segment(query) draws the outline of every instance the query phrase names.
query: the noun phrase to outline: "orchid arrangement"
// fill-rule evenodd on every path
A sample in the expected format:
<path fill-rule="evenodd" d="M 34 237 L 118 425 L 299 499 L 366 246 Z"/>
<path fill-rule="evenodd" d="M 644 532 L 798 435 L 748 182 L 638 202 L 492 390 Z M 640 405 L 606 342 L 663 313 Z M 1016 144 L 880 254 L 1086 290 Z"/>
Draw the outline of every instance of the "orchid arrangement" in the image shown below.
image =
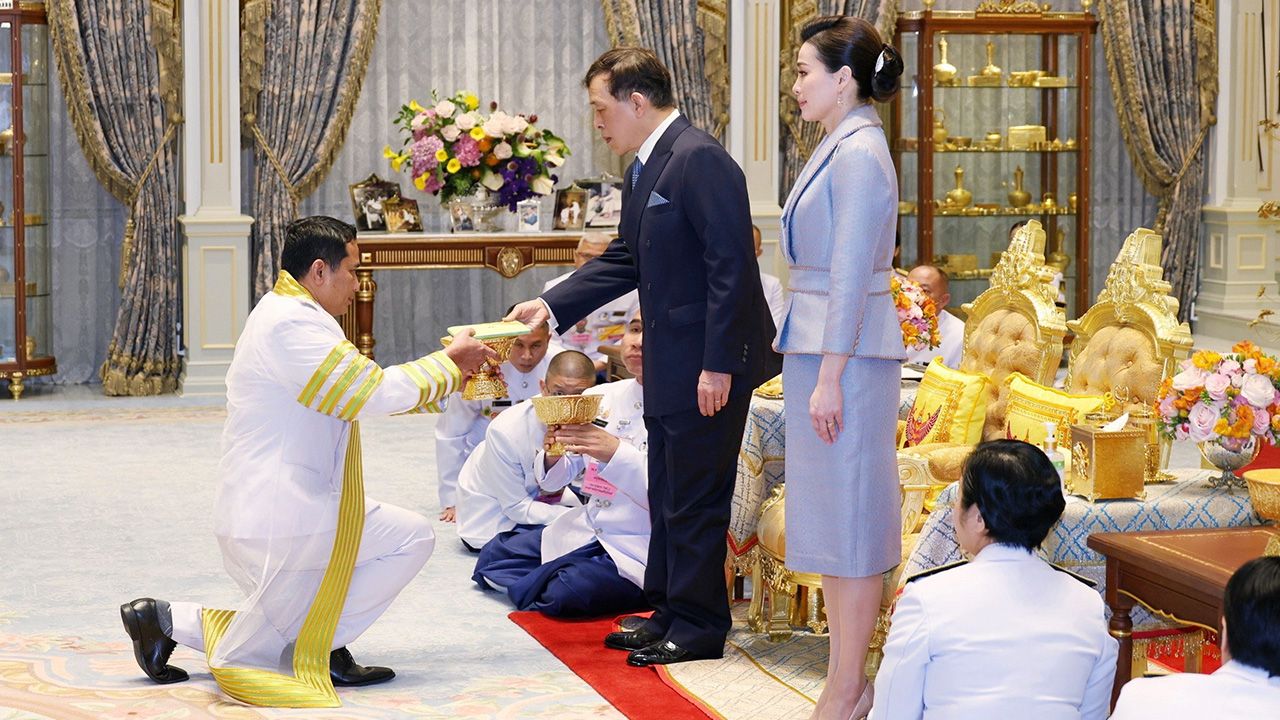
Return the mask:
<path fill-rule="evenodd" d="M 1217 441 L 1225 445 L 1243 445 L 1252 435 L 1274 445 L 1280 439 L 1280 365 L 1274 357 L 1263 354 L 1256 344 L 1245 341 L 1235 345 L 1230 353 L 1223 354 L 1206 350 L 1198 351 L 1181 363 L 1180 372 L 1161 384 L 1157 405 L 1159 426 L 1162 433 L 1176 439 L 1189 439 L 1195 442 Z"/>
<path fill-rule="evenodd" d="M 490 103 L 488 115 L 479 112 L 479 99 L 474 93 L 462 91 L 442 100 L 433 89 L 431 107 L 425 107 L 415 99 L 403 106 L 394 121 L 405 135 L 401 151 L 394 151 L 389 144 L 382 151 L 396 173 L 408 168 L 416 188 L 439 196 L 442 202 L 476 193 L 480 187 L 496 194 L 496 202 L 514 212 L 519 201 L 552 193 L 558 177 L 551 172 L 563 164 L 570 151 L 564 141 L 549 130 L 537 128 L 537 115 L 511 115 L 499 110 L 496 102 Z"/>
<path fill-rule="evenodd" d="M 938 347 L 941 343 L 938 325 L 938 312 L 934 302 L 919 284 L 893 273 L 890 281 L 893 300 L 902 331 L 904 345 L 908 350 L 917 351 Z"/>

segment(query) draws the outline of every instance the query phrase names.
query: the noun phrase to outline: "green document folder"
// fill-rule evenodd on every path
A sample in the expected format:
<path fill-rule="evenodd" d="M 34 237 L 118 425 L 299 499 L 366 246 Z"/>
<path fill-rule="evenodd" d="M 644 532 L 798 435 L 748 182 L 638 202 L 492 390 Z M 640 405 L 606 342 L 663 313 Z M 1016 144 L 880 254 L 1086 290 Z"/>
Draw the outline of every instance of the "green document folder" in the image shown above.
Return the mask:
<path fill-rule="evenodd" d="M 486 341 L 529 334 L 530 330 L 526 324 L 519 322 L 512 321 L 510 322 L 495 322 L 465 325 L 452 326 L 446 329 L 451 336 L 456 336 L 468 329 L 473 329 L 477 340 Z"/>

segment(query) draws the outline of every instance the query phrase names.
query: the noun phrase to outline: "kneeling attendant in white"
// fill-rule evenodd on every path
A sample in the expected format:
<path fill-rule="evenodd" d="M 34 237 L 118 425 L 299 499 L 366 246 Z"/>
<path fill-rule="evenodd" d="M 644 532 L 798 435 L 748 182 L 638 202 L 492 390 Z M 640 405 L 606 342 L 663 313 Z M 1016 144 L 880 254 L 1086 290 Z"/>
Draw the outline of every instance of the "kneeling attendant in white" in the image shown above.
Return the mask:
<path fill-rule="evenodd" d="M 525 402 L 504 412 L 489 424 L 484 440 L 465 462 L 459 476 L 457 519 L 458 534 L 468 548 L 476 551 L 496 535 L 519 526 L 538 526 L 547 524 L 569 508 L 580 504 L 573 492 L 544 493 L 538 484 L 558 458 L 547 456 L 543 449 L 547 439 L 548 429 L 538 418 L 531 403 Z M 595 384 L 595 366 L 584 354 L 573 351 L 565 351 L 555 356 L 549 364 L 546 377 L 541 384 L 542 395 L 577 395 Z"/>
<path fill-rule="evenodd" d="M 1033 719 L 1038 720 L 1103 720 L 1107 716 L 1118 648 L 1117 641 L 1108 634 L 1102 598 L 1086 581 L 1046 563 L 1034 553 L 1065 508 L 1056 470 L 1041 450 L 1019 440 L 999 440 L 980 444 L 966 461 L 954 515 L 957 541 L 972 561 L 923 573 L 909 581 L 896 605 L 875 686 L 872 720 L 946 719 L 951 720 Z"/>
<path fill-rule="evenodd" d="M 547 369 L 550 328 L 545 324 L 532 332 L 515 338 L 509 360 L 500 366 L 508 389 L 508 397 L 495 400 L 463 400 L 460 390 L 443 401 L 444 411 L 438 420 L 435 429 L 438 494 L 442 510 L 439 519 L 446 522 L 455 522 L 458 488 L 458 475 L 465 461 L 483 440 L 491 420 L 503 411 L 537 394 Z"/>
<path fill-rule="evenodd" d="M 434 547 L 434 536 L 425 517 L 364 497 L 358 417 L 426 411 L 460 384 L 462 372 L 473 372 L 491 351 L 468 336 L 454 342 L 449 349 L 386 370 L 362 355 L 345 338 L 335 318 L 347 311 L 355 292 L 359 256 L 354 227 L 332 218 L 312 217 L 288 225 L 279 280 L 248 317 L 227 376 L 227 411 L 215 511 L 215 528 L 226 568 L 249 599 L 234 612 L 142 598 L 120 607 L 139 665 L 155 682 L 166 683 L 188 679 L 185 672 L 166 663 L 177 642 L 206 653 L 215 680 L 228 695 L 249 704 L 286 707 L 339 707 L 333 685 L 363 685 L 392 679 L 391 669 L 358 666 L 344 646 L 363 634 L 425 563 Z"/>
<path fill-rule="evenodd" d="M 1213 674 L 1179 673 L 1160 678 L 1135 679 L 1124 685 L 1111 720 L 1167 720 L 1174 718 L 1229 720 L 1252 720 L 1264 718 L 1280 718 L 1280 557 L 1262 557 L 1247 562 L 1232 575 L 1225 589 L 1220 637 L 1224 664 Z"/>
<path fill-rule="evenodd" d="M 576 477 L 584 474 L 583 491 L 590 497 L 586 504 L 563 514 L 544 528 L 518 529 L 500 534 L 483 547 L 472 578 L 483 587 L 492 586 L 504 589 L 519 610 L 537 610 L 552 616 L 592 616 L 633 610 L 646 606 L 642 588 L 651 529 L 648 497 L 647 432 L 643 418 L 642 322 L 639 316 L 632 318 L 622 344 L 623 362 L 635 378 L 588 389 L 585 394 L 600 394 L 603 429 L 595 424 L 553 427 L 550 432 L 574 454 L 562 457 L 548 472 L 542 483 L 543 490 L 566 486 Z"/>

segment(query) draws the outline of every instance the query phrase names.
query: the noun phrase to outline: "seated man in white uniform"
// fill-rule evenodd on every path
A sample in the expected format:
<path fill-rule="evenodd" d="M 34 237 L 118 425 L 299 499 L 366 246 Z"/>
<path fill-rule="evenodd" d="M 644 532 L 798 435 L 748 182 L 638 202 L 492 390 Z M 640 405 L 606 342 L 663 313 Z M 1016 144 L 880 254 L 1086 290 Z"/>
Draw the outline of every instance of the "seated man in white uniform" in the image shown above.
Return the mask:
<path fill-rule="evenodd" d="M 598 349 L 600 345 L 616 346 L 620 343 L 628 321 L 639 309 L 638 290 L 633 290 L 598 309 L 589 316 L 576 322 L 572 328 L 563 334 L 552 338 L 552 356 L 563 350 L 575 350 L 588 356 L 594 363 L 598 373 L 603 373 L 607 367 L 607 358 Z M 590 232 L 583 235 L 574 254 L 575 270 L 604 253 L 611 241 L 611 235 L 600 232 Z M 572 271 L 549 280 L 544 287 L 544 292 L 571 276 Z"/>
<path fill-rule="evenodd" d="M 439 519 L 445 522 L 454 522 L 457 499 L 458 475 L 465 461 L 484 438 L 485 432 L 491 420 L 504 410 L 537 394 L 550 358 L 548 354 L 550 330 L 546 324 L 532 332 L 515 338 L 509 360 L 500 365 L 508 390 L 508 397 L 492 400 L 463 400 L 460 391 L 447 398 L 443 414 L 438 419 L 435 430 L 436 463 L 438 479 L 438 495 L 442 509 Z"/>
<path fill-rule="evenodd" d="M 945 310 L 951 299 L 949 291 L 949 279 L 945 272 L 933 265 L 918 265 L 907 274 L 907 279 L 916 282 L 933 300 L 938 313 L 939 331 L 941 343 L 940 347 L 908 352 L 906 363 L 926 364 L 941 355 L 944 366 L 954 369 L 958 367 L 962 356 L 965 324 L 963 320 Z"/>
<path fill-rule="evenodd" d="M 1261 557 L 1250 561 L 1236 571 L 1226 586 L 1220 635 L 1223 665 L 1213 674 L 1180 673 L 1160 678 L 1135 679 L 1124 685 L 1110 720 L 1167 720 L 1173 718 L 1213 718 L 1217 720 L 1249 720 L 1280 717 L 1280 557 Z"/>
<path fill-rule="evenodd" d="M 630 322 L 622 343 L 622 359 L 633 378 L 588 389 L 585 394 L 603 394 L 597 423 L 552 427 L 551 434 L 573 454 L 560 457 L 540 483 L 544 490 L 562 488 L 582 474 L 586 504 L 566 512 L 546 526 L 501 533 L 483 547 L 472 578 L 479 584 L 504 590 L 519 610 L 537 610 L 551 616 L 588 616 L 618 613 L 647 606 L 642 588 L 651 528 L 648 497 L 647 432 L 643 419 L 642 322 L 638 314 Z"/>
<path fill-rule="evenodd" d="M 570 508 L 581 504 L 571 490 L 561 489 L 557 492 L 544 492 L 538 484 L 558 458 L 544 454 L 549 429 L 539 420 L 531 402 L 524 402 L 500 414 L 489 424 L 484 440 L 465 462 L 459 476 L 457 519 L 458 534 L 467 548 L 475 553 L 497 534 L 522 526 L 538 526 L 548 524 Z M 540 385 L 542 395 L 577 395 L 595 384 L 595 367 L 588 357 L 576 351 L 565 351 L 554 356 Z"/>
<path fill-rule="evenodd" d="M 761 268 L 760 273 L 762 285 L 770 313 L 774 321 L 775 328 L 781 327 L 785 306 L 783 290 L 780 280 L 775 276 L 765 272 Z M 760 229 L 753 224 L 752 228 L 756 258 L 760 258 L 763 254 L 762 237 Z"/>
<path fill-rule="evenodd" d="M 357 351 L 334 318 L 346 312 L 356 292 L 359 257 L 355 228 L 332 217 L 309 217 L 292 222 L 286 227 L 279 280 L 248 315 L 227 374 L 227 410 L 213 519 L 225 567 L 247 598 L 234 611 L 142 598 L 120 607 L 139 664 L 151 679 L 162 684 L 187 680 L 187 673 L 166 663 L 177 642 L 207 654 L 213 677 L 227 694 L 249 704 L 290 707 L 337 707 L 333 685 L 364 685 L 392 679 L 391 669 L 358 666 L 344 646 L 356 639 L 378 618 L 427 561 L 435 542 L 430 523 L 418 514 L 365 497 L 358 420 L 363 417 L 428 411 L 493 352 L 467 334 L 444 350 L 385 370 Z"/>

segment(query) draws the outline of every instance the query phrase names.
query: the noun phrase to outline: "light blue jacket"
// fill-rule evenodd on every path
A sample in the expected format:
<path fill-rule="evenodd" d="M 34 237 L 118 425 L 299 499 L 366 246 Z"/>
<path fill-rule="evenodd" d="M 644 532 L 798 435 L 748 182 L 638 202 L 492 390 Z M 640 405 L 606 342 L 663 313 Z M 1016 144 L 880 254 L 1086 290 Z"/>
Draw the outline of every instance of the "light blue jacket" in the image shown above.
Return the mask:
<path fill-rule="evenodd" d="M 897 218 L 898 183 L 880 120 L 874 108 L 868 105 L 855 109 L 819 144 L 795 183 L 783 211 L 781 244 L 790 271 L 786 314 L 773 345 L 778 352 L 794 354 L 825 354 L 903 360 L 906 354 L 889 286 Z"/>

